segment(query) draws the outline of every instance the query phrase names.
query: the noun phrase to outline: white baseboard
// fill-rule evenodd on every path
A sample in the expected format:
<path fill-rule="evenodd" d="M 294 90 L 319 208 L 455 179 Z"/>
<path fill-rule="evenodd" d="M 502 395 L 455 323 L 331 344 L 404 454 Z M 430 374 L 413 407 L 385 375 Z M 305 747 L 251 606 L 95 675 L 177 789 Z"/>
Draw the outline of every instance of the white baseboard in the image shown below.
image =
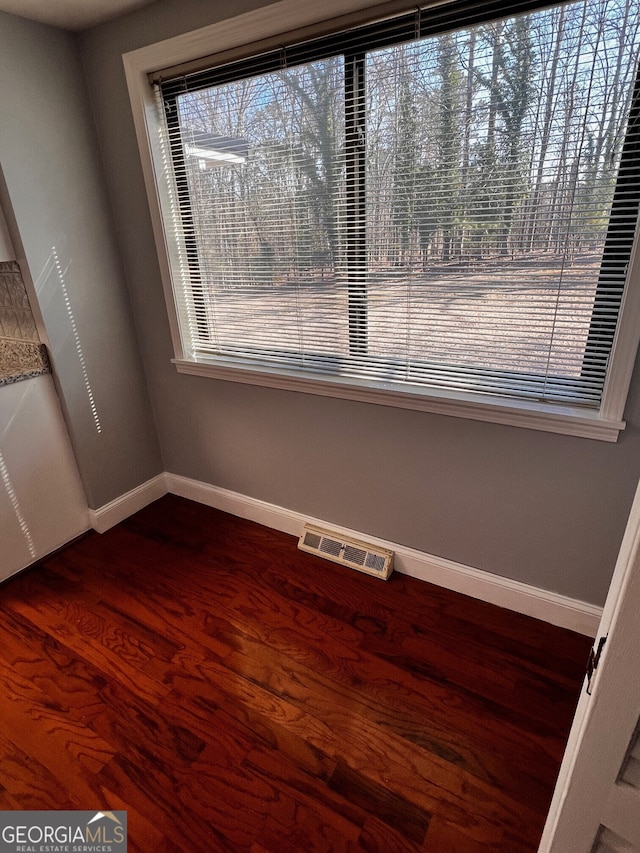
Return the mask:
<path fill-rule="evenodd" d="M 166 473 L 166 491 L 298 537 L 305 523 L 328 527 L 343 535 L 369 541 L 395 552 L 394 566 L 397 571 L 451 590 L 590 636 L 595 638 L 603 608 L 591 604 L 425 553 L 355 531 L 259 500 L 188 478 Z"/>
<path fill-rule="evenodd" d="M 595 637 L 602 612 L 600 607 L 468 566 L 374 537 L 367 533 L 352 530 L 269 503 L 175 474 L 163 473 L 98 509 L 89 511 L 91 525 L 97 531 L 102 533 L 169 492 L 298 537 L 305 523 L 331 528 L 340 534 L 358 539 L 364 539 L 395 552 L 395 570 L 427 582 L 590 636 Z"/>
<path fill-rule="evenodd" d="M 115 525 L 124 520 L 167 493 L 166 474 L 162 473 L 96 510 L 89 510 L 89 518 L 91 526 L 99 533 L 103 533 Z"/>

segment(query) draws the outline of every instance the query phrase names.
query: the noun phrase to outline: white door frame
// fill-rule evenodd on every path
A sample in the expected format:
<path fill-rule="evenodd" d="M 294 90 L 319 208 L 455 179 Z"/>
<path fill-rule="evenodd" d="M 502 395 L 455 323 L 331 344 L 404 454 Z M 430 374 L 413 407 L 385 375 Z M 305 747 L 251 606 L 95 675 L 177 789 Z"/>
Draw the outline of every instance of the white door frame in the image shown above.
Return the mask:
<path fill-rule="evenodd" d="M 640 809 L 629 800 L 628 793 L 615 783 L 640 714 L 640 487 L 639 483 L 629 517 L 595 643 L 596 650 L 602 637 L 606 640 L 588 692 L 585 679 L 538 853 L 590 853 L 601 825 L 620 831 L 625 839 L 640 848 Z"/>

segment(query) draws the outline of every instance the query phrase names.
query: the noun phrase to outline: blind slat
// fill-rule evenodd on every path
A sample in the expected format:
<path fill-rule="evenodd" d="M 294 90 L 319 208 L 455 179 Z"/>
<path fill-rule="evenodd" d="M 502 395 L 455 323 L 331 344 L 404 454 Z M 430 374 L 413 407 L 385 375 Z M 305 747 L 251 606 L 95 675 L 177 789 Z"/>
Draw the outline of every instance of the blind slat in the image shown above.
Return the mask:
<path fill-rule="evenodd" d="M 528 11 L 536 4 L 520 4 L 517 15 L 504 16 L 504 6 L 455 2 L 288 47 L 279 51 L 163 81 L 158 88 L 160 110 L 166 118 L 164 145 L 167 185 L 173 201 L 173 217 L 165 224 L 173 249 L 176 296 L 186 347 L 193 357 L 222 357 L 298 370 L 508 396 L 599 406 L 622 303 L 640 196 L 637 70 L 640 38 L 638 9 L 624 0 L 588 0 Z"/>

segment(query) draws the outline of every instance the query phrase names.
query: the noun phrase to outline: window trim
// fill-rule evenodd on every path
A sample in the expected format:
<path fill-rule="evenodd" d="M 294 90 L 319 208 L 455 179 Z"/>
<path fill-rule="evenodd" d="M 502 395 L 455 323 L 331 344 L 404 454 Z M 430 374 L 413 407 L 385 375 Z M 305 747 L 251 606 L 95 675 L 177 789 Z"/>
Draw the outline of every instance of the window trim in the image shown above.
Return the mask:
<path fill-rule="evenodd" d="M 211 54 L 211 45 L 216 45 L 218 55 L 246 51 L 247 43 L 264 44 L 284 33 L 299 32 L 305 38 L 372 21 L 385 15 L 412 9 L 405 0 L 378 6 L 367 5 L 363 0 L 325 0 L 320 10 L 316 4 L 300 4 L 295 0 L 282 0 L 257 9 L 125 54 L 123 60 L 154 233 L 175 356 L 173 360 L 178 372 L 261 386 L 390 406 L 615 442 L 624 426 L 623 413 L 640 338 L 640 262 L 637 232 L 629 265 L 629 286 L 624 297 L 600 409 L 594 410 L 539 402 L 486 397 L 467 392 L 447 392 L 421 388 L 400 390 L 389 385 L 336 377 L 318 378 L 294 371 L 283 373 L 260 368 L 248 368 L 220 358 L 196 359 L 184 350 L 172 280 L 173 247 L 166 240 L 163 223 L 163 212 L 169 209 L 168 194 L 161 181 L 156 181 L 156 166 L 162 159 L 154 93 L 149 78 L 167 68 L 181 65 Z"/>

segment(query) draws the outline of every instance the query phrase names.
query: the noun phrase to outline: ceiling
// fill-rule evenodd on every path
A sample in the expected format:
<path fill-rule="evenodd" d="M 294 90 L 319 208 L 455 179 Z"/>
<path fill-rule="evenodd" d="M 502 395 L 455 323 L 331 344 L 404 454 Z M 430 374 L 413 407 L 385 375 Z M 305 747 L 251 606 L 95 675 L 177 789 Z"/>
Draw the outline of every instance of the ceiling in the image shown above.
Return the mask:
<path fill-rule="evenodd" d="M 119 16 L 134 9 L 148 5 L 157 0 L 0 0 L 0 10 L 65 29 L 79 31 Z"/>

